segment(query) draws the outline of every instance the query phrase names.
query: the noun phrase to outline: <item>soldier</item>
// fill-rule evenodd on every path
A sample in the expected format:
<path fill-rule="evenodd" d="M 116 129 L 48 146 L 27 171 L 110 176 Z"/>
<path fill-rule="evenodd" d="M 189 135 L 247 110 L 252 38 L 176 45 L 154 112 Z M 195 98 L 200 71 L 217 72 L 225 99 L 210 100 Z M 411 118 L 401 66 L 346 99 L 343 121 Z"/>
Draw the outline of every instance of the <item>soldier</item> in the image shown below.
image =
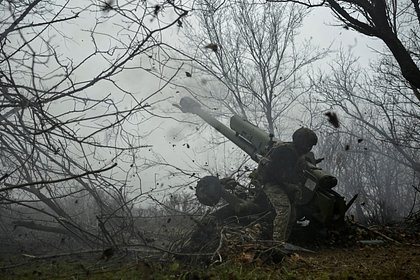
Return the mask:
<path fill-rule="evenodd" d="M 280 241 L 286 241 L 289 237 L 293 225 L 296 219 L 296 211 L 294 203 L 297 195 L 299 195 L 300 186 L 304 184 L 306 180 L 303 170 L 304 170 L 303 162 L 305 161 L 305 156 L 313 157 L 313 153 L 309 153 L 314 145 L 316 145 L 318 139 L 315 133 L 311 130 L 307 128 L 300 128 L 293 133 L 293 142 L 282 142 L 274 144 L 264 159 L 260 162 L 257 170 L 259 182 L 264 185 L 264 190 L 272 205 L 273 210 L 273 240 Z"/>

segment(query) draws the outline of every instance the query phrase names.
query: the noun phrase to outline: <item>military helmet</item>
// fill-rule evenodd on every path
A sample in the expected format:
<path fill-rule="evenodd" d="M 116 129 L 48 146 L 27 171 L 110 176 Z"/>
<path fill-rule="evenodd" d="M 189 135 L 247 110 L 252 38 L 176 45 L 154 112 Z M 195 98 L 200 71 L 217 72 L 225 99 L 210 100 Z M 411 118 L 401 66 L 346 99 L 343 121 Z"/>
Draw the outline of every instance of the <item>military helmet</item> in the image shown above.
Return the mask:
<path fill-rule="evenodd" d="M 302 127 L 301 127 L 293 133 L 292 140 L 293 138 L 293 143 L 298 146 L 311 146 L 311 147 L 317 144 L 318 140 L 318 138 L 314 131 L 308 128 Z"/>

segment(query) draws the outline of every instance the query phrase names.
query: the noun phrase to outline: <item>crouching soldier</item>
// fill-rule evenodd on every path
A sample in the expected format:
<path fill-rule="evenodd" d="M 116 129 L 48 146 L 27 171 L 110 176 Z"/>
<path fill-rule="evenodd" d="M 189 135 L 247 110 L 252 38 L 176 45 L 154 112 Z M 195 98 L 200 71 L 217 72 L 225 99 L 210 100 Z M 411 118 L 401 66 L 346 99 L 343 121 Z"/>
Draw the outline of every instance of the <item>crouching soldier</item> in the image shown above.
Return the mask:
<path fill-rule="evenodd" d="M 315 133 L 311 130 L 307 128 L 299 128 L 292 136 L 294 142 L 279 142 L 274 144 L 263 160 L 260 161 L 257 171 L 257 179 L 263 187 L 263 189 L 270 202 L 272 207 L 273 231 L 273 240 L 278 241 L 285 241 L 289 238 L 292 228 L 296 221 L 296 213 L 295 200 L 300 194 L 300 190 L 306 180 L 304 173 L 304 163 L 307 157 L 313 157 L 311 150 L 313 146 L 317 144 L 318 139 Z"/>

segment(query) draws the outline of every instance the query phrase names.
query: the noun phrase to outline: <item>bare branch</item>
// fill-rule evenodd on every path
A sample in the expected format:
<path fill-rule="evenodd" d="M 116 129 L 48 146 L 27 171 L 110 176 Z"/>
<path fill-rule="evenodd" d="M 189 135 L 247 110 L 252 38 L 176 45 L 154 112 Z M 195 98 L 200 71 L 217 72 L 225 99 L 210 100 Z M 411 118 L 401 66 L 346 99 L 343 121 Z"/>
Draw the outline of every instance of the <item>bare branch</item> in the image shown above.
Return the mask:
<path fill-rule="evenodd" d="M 117 163 L 114 163 L 114 164 L 108 167 L 100 169 L 88 171 L 84 173 L 71 176 L 68 177 L 55 180 L 43 181 L 32 182 L 18 185 L 14 185 L 7 183 L 4 184 L 8 187 L 0 189 L 0 192 L 7 191 L 18 188 L 21 188 L 29 186 L 41 185 L 52 184 L 71 180 L 93 174 L 100 173 L 107 171 L 117 166 Z"/>
<path fill-rule="evenodd" d="M 5 31 L 0 34 L 0 42 L 1 42 L 8 36 L 10 32 L 12 32 L 16 30 L 16 26 L 33 10 L 35 6 L 39 4 L 42 0 L 35 0 L 27 6 L 24 12 L 8 27 Z"/>

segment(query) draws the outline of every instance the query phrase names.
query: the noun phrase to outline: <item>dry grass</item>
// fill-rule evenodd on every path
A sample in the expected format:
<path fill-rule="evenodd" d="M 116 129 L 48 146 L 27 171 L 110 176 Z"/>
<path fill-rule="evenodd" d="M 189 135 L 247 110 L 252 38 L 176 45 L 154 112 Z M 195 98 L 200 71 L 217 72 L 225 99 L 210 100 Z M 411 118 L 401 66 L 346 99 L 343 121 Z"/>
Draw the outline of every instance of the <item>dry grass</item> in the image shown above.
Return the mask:
<path fill-rule="evenodd" d="M 257 260 L 250 263 L 245 263 L 232 259 L 223 263 L 209 266 L 197 265 L 188 265 L 173 261 L 160 262 L 156 260 L 152 261 L 143 259 L 134 260 L 133 256 L 116 256 L 107 262 L 98 260 L 99 255 L 76 256 L 43 260 L 14 259 L 13 263 L 18 266 L 13 267 L 10 262 L 3 260 L 0 266 L 0 279 L 7 279 L 414 279 L 420 279 L 420 247 L 405 245 L 382 245 L 380 246 L 362 246 L 350 249 L 327 249 L 314 253 L 294 254 L 286 258 L 281 264 L 263 263 Z"/>

